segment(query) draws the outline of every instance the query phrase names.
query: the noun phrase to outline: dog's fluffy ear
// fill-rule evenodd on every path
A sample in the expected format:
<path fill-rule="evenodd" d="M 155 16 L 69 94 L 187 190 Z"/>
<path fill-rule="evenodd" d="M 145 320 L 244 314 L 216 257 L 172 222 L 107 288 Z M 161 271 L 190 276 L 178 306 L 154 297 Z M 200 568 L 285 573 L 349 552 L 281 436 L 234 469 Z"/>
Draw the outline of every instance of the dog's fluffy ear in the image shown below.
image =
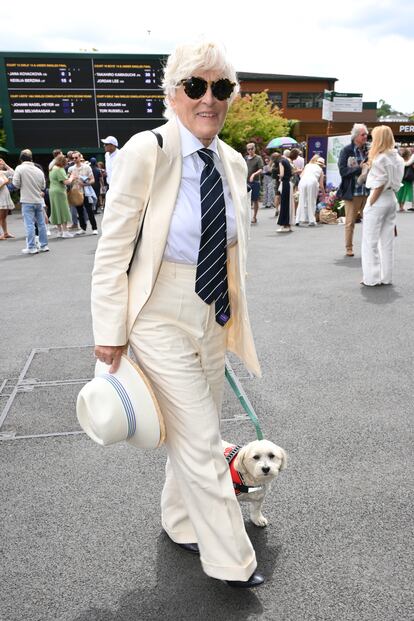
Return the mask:
<path fill-rule="evenodd" d="M 287 466 L 287 453 L 283 450 L 285 449 L 280 448 L 281 456 L 280 454 L 281 460 L 281 465 L 279 471 L 280 471 L 284 470 Z"/>
<path fill-rule="evenodd" d="M 246 456 L 246 448 L 244 445 L 239 451 L 235 458 L 234 463 L 234 469 L 242 474 L 246 474 L 248 472 L 244 463 L 244 459 Z"/>

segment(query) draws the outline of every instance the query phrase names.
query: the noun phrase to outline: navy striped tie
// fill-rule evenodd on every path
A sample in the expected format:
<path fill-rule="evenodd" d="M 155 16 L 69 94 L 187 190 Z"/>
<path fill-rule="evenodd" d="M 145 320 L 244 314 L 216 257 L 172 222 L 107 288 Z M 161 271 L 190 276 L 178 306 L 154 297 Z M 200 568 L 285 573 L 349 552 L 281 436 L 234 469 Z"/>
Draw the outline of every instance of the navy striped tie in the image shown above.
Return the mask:
<path fill-rule="evenodd" d="M 230 318 L 230 307 L 228 294 L 227 271 L 227 253 L 226 216 L 224 195 L 221 177 L 214 164 L 213 153 L 210 149 L 202 149 L 197 152 L 205 165 L 201 175 L 200 184 L 201 214 L 201 236 L 196 275 L 195 291 L 208 305 L 215 301 L 215 313 L 216 321 L 223 327 Z"/>

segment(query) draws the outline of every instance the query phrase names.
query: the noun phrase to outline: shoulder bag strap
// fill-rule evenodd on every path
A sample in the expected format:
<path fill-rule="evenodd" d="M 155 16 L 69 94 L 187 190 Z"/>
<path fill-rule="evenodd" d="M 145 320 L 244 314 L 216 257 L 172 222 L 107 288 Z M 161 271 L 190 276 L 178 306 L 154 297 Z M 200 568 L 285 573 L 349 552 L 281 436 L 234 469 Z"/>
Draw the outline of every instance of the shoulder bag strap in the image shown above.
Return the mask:
<path fill-rule="evenodd" d="M 148 199 L 145 208 L 136 240 L 135 243 L 134 248 L 128 268 L 126 273 L 129 274 L 131 267 L 133 261 L 141 238 L 144 224 L 145 217 L 149 202 L 150 198 L 148 194 Z M 157 140 L 159 147 L 162 148 L 163 146 L 163 139 L 162 135 L 155 131 L 150 130 L 155 136 Z M 152 179 L 150 188 L 152 187 Z M 156 166 L 154 170 L 155 173 Z"/>

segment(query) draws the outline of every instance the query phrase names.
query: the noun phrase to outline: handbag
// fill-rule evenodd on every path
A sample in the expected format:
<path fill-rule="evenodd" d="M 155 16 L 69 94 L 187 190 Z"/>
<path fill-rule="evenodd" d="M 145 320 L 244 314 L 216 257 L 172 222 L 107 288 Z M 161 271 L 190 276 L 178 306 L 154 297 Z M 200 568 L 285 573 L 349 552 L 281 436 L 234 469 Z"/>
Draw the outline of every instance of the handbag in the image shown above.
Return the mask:
<path fill-rule="evenodd" d="M 408 165 L 410 166 L 406 166 L 404 171 L 403 180 L 405 182 L 414 182 L 414 169 L 412 165 Z"/>
<path fill-rule="evenodd" d="M 326 208 L 322 208 L 319 212 L 319 221 L 324 224 L 337 224 L 337 214 L 331 210 Z"/>
<path fill-rule="evenodd" d="M 81 188 L 77 185 L 73 185 L 69 191 L 68 194 L 68 199 L 69 205 L 77 207 L 80 207 L 84 202 L 84 193 Z"/>

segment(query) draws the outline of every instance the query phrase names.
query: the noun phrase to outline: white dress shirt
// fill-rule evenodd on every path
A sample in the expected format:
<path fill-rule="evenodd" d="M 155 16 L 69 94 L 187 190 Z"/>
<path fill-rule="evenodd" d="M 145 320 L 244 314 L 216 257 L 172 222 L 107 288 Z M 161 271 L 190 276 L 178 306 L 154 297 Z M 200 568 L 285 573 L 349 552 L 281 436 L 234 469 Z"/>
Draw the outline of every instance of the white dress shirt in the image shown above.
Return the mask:
<path fill-rule="evenodd" d="M 404 172 L 404 161 L 395 149 L 387 152 L 379 154 L 374 160 L 367 176 L 366 187 L 372 189 L 378 188 L 385 185 L 384 191 L 391 190 L 398 191 L 401 186 L 402 179 Z"/>
<path fill-rule="evenodd" d="M 111 177 L 115 160 L 117 155 L 119 151 L 119 149 L 117 149 L 111 153 L 107 151 L 106 153 L 105 151 L 105 162 L 106 180 L 108 185 L 110 185 Z"/>
<path fill-rule="evenodd" d="M 309 163 L 303 168 L 303 173 L 301 177 L 301 181 L 304 179 L 309 179 L 309 178 L 317 181 L 318 183 L 322 173 L 322 168 L 317 164 L 313 163 Z"/>
<path fill-rule="evenodd" d="M 197 265 L 201 233 L 201 215 L 200 182 L 201 174 L 205 164 L 197 153 L 199 149 L 206 148 L 177 118 L 180 135 L 183 161 L 181 182 L 171 222 L 163 259 L 170 262 L 189 264 Z M 220 160 L 217 148 L 217 140 L 216 136 L 208 147 L 214 154 L 214 163 L 222 178 L 226 212 L 227 240 L 229 246 L 237 241 L 237 234 L 234 207 L 229 188 L 225 175 L 223 165 Z"/>

